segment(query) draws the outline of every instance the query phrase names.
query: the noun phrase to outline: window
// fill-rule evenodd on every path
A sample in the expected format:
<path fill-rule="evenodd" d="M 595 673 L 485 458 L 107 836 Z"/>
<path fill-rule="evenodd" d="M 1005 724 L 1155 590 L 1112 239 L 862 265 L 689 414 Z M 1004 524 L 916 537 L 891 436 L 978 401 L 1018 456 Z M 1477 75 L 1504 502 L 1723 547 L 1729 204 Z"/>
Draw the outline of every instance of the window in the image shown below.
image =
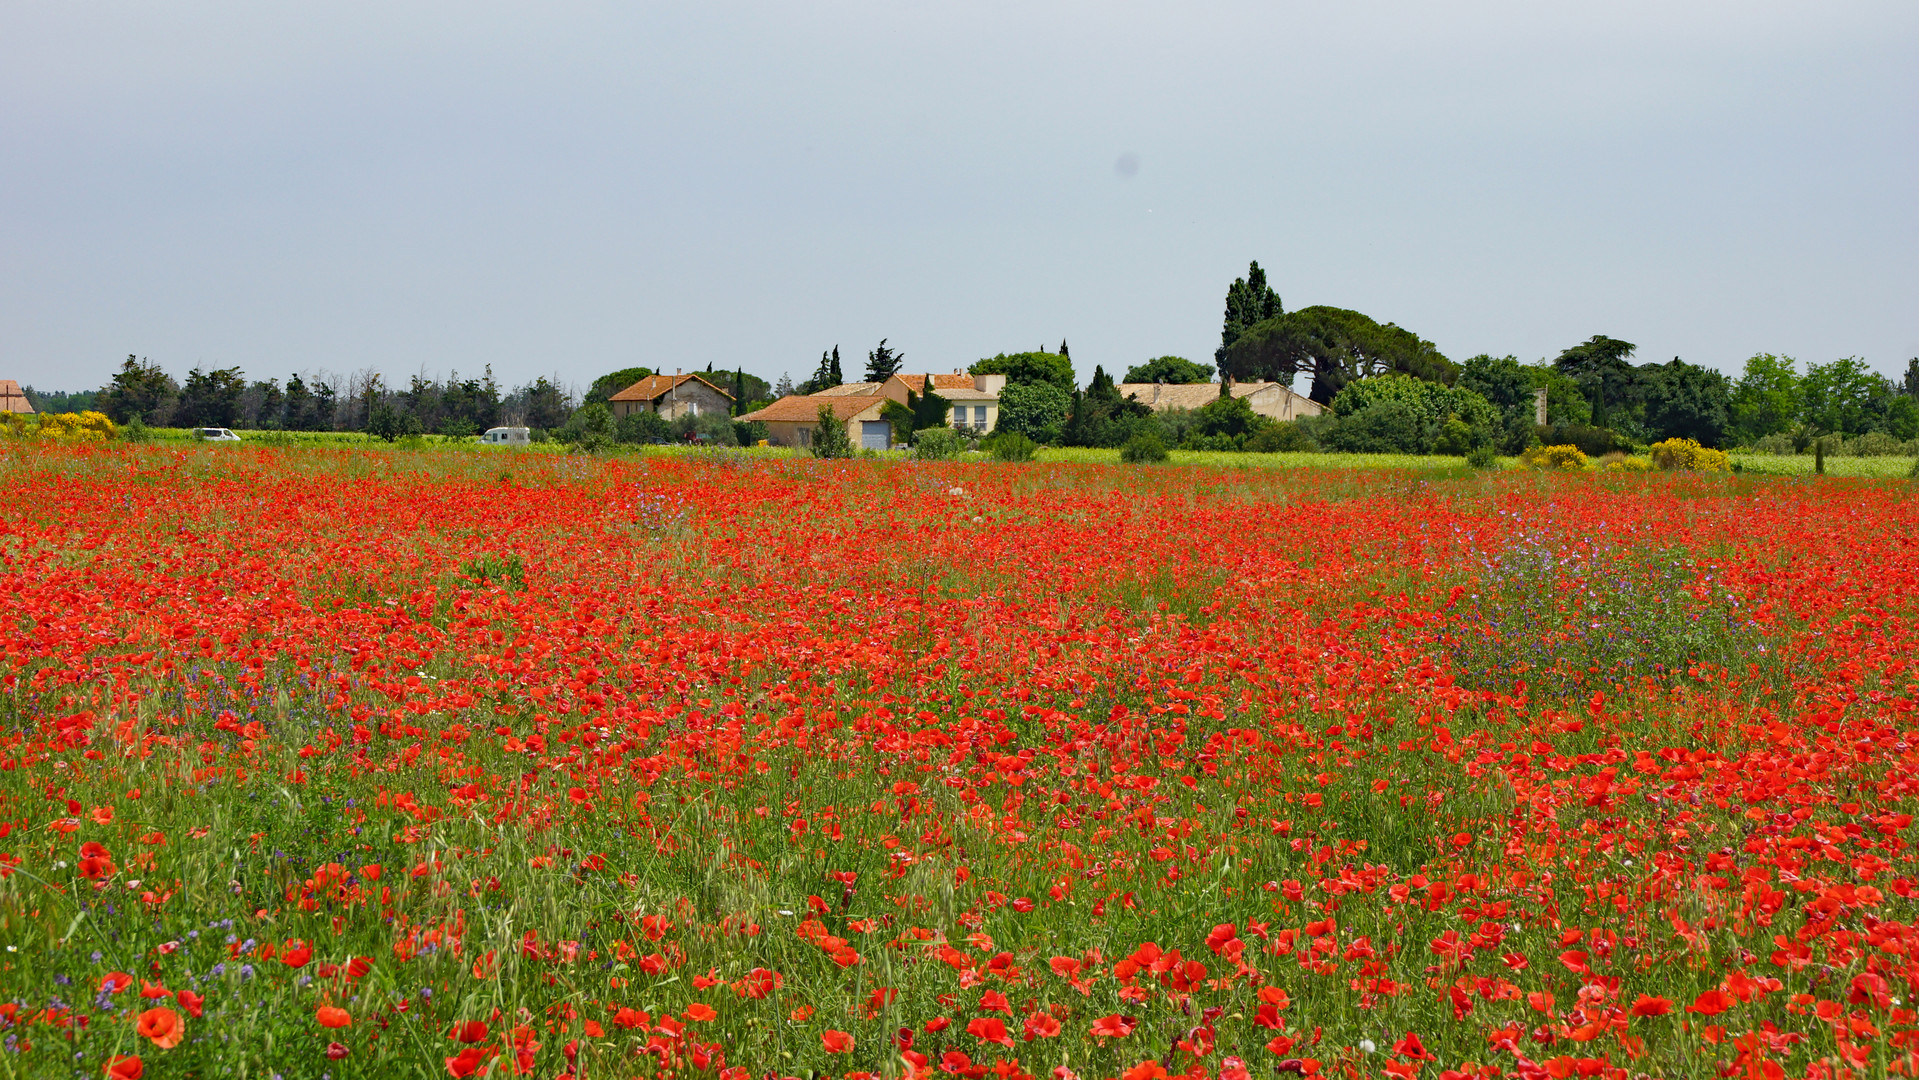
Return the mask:
<path fill-rule="evenodd" d="M 797 429 L 798 440 L 800 447 L 810 447 L 813 433 L 811 428 L 802 427 Z"/>
<path fill-rule="evenodd" d="M 973 410 L 974 428 L 983 430 L 987 425 L 987 406 L 983 405 L 976 405 Z"/>
<path fill-rule="evenodd" d="M 960 429 L 964 429 L 968 426 L 967 417 L 967 407 L 963 405 L 958 405 L 953 407 L 953 426 Z"/>

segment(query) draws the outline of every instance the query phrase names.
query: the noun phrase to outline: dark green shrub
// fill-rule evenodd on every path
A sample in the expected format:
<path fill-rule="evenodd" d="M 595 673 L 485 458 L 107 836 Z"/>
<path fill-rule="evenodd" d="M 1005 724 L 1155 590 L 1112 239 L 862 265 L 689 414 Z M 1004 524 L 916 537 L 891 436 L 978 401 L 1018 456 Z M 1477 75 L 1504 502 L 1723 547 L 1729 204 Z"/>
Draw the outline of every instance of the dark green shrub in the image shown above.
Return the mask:
<path fill-rule="evenodd" d="M 1318 444 L 1297 421 L 1272 423 L 1253 433 L 1244 443 L 1242 449 L 1252 452 L 1270 453 L 1281 452 L 1311 452 L 1319 449 Z"/>
<path fill-rule="evenodd" d="M 810 449 L 813 457 L 825 459 L 848 458 L 853 456 L 855 449 L 846 428 L 846 423 L 837 417 L 830 406 L 822 405 L 819 409 Z"/>
<path fill-rule="evenodd" d="M 997 431 L 982 442 L 982 448 L 991 454 L 996 460 L 1008 462 L 1024 462 L 1034 460 L 1039 445 L 1021 433 L 1006 431 Z"/>
<path fill-rule="evenodd" d="M 648 410 L 631 412 L 617 420 L 617 441 L 623 444 L 634 445 L 659 444 L 669 442 L 672 436 L 670 423 L 655 412 Z"/>
<path fill-rule="evenodd" d="M 1325 429 L 1318 440 L 1328 450 L 1350 453 L 1422 454 L 1431 444 L 1430 425 L 1415 409 L 1400 401 L 1386 400 L 1339 418 Z"/>
<path fill-rule="evenodd" d="M 920 460 L 951 460 L 966 448 L 966 443 L 963 437 L 951 427 L 927 428 L 919 431 L 913 449 L 913 456 Z"/>
<path fill-rule="evenodd" d="M 1455 456 L 1472 452 L 1474 442 L 1473 429 L 1467 426 L 1456 417 L 1449 417 L 1444 424 L 1439 425 L 1439 435 L 1433 439 L 1433 453 Z"/>
<path fill-rule="evenodd" d="M 1170 455 L 1168 449 L 1156 434 L 1149 431 L 1136 434 L 1121 447 L 1120 456 L 1123 462 L 1131 464 L 1150 464 L 1168 461 Z"/>
<path fill-rule="evenodd" d="M 1555 424 L 1537 428 L 1538 443 L 1547 446 L 1573 445 L 1577 447 L 1589 457 L 1599 457 L 1609 453 L 1629 453 L 1634 445 L 1625 437 L 1612 429 L 1572 424 Z"/>
<path fill-rule="evenodd" d="M 1488 444 L 1473 448 L 1466 456 L 1466 464 L 1470 467 L 1476 469 L 1493 468 L 1497 462 L 1496 450 Z"/>

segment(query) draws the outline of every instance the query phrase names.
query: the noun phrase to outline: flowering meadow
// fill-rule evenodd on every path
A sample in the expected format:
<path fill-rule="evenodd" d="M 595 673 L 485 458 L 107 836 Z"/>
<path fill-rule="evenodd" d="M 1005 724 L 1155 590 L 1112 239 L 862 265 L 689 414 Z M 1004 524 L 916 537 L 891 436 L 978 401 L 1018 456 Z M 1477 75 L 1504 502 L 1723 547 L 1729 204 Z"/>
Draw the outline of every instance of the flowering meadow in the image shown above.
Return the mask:
<path fill-rule="evenodd" d="M 910 1077 L 1153 1080 L 1172 1077 L 1872 1077 L 1913 1074 L 1919 1039 L 1914 707 L 1919 504 L 1909 482 L 1647 474 L 1441 473 L 586 456 L 74 445 L 18 448 L 0 460 L 0 1077 Z"/>

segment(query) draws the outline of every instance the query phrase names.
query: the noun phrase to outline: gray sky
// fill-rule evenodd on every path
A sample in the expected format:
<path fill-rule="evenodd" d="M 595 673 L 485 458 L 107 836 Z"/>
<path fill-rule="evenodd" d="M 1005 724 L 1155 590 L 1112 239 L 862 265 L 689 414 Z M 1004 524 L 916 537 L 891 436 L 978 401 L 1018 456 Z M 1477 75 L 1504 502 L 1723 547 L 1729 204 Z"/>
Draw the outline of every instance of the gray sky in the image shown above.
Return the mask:
<path fill-rule="evenodd" d="M 1210 362 L 1228 284 L 1256 257 L 1289 308 L 1332 303 L 1416 330 L 1456 360 L 1484 351 L 1535 360 L 1601 331 L 1640 344 L 1639 360 L 1682 357 L 1731 371 L 1756 350 L 1821 361 L 1855 353 L 1891 375 L 1919 345 L 1919 3 L 1887 2 L 1341 3 L 922 2 L 686 3 L 241 3 L 7 0 L 0 20 L 0 374 L 49 390 L 98 387 L 130 351 L 170 369 L 239 364 L 254 379 L 313 369 L 475 373 L 488 362 L 510 384 L 553 372 L 578 385 L 619 366 L 731 368 L 802 378 L 835 342 L 851 367 L 885 336 L 913 370 L 949 370 L 991 353 L 1070 343 L 1082 378 L 1169 353 Z"/>

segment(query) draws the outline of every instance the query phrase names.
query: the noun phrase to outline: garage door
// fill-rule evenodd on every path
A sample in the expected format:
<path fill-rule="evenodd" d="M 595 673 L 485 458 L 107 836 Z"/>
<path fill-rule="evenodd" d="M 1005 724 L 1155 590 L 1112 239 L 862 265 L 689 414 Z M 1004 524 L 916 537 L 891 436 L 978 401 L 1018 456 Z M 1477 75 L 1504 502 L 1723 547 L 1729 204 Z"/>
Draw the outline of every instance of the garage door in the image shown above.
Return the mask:
<path fill-rule="evenodd" d="M 862 440 L 861 445 L 863 449 L 885 450 L 889 448 L 891 440 L 890 421 L 862 421 Z"/>

